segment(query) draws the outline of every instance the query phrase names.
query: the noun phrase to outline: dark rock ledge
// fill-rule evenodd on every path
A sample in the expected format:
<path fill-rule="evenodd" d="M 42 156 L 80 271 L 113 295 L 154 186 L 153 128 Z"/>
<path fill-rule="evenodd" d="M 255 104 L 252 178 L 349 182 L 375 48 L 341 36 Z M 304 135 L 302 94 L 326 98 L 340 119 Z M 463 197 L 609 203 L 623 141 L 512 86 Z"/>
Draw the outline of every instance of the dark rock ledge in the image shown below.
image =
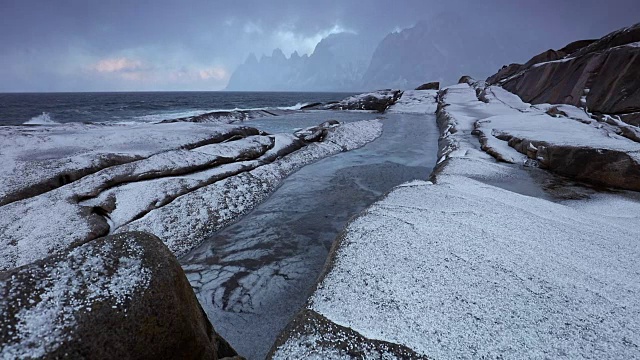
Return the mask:
<path fill-rule="evenodd" d="M 314 311 L 309 309 L 304 309 L 299 313 L 278 338 L 267 358 L 272 359 L 278 359 L 282 357 L 275 351 L 279 349 L 288 356 L 296 356 L 301 359 L 310 356 L 339 355 L 355 359 L 368 358 L 429 359 L 415 352 L 408 347 L 380 340 L 369 339 L 350 328 L 338 325 Z M 295 343 L 289 340 L 296 339 Z"/>
<path fill-rule="evenodd" d="M 640 64 L 640 23 L 615 31 L 597 40 L 584 40 L 574 42 L 559 50 L 549 50 L 535 56 L 525 64 L 509 64 L 487 79 L 489 84 L 497 84 L 518 95 L 526 102 L 535 104 L 544 103 L 573 105 L 585 108 L 594 114 L 605 114 L 616 117 L 631 125 L 640 126 L 640 81 L 638 75 Z"/>
<path fill-rule="evenodd" d="M 417 87 L 415 90 L 440 90 L 440 83 L 438 82 L 427 82 L 429 83 L 425 83 Z"/>
<path fill-rule="evenodd" d="M 390 106 L 396 103 L 401 97 L 403 92 L 399 90 L 393 90 L 390 89 L 386 90 L 379 90 L 374 92 L 361 94 L 352 96 L 334 104 L 327 105 L 323 108 L 333 110 L 363 110 L 376 111 L 382 113 Z"/>

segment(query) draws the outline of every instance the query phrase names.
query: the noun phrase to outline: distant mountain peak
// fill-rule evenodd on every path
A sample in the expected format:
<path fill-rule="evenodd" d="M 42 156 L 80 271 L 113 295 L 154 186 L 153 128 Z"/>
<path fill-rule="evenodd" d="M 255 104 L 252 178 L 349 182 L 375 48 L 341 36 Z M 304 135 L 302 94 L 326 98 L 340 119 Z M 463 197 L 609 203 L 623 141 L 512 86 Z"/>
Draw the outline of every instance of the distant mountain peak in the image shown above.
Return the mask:
<path fill-rule="evenodd" d="M 271 56 L 263 56 L 256 66 L 239 66 L 232 75 L 227 90 L 250 90 L 269 91 L 292 90 L 341 91 L 351 91 L 360 90 L 361 80 L 377 42 L 348 32 L 329 35 L 319 42 L 311 55 L 301 55 L 296 50 L 287 58 L 280 48 L 274 49 Z"/>
<path fill-rule="evenodd" d="M 245 64 L 257 64 L 258 62 L 258 60 L 254 52 L 250 53 L 245 61 Z"/>
<path fill-rule="evenodd" d="M 285 59 L 286 61 L 286 57 L 283 52 L 280 48 L 277 48 L 273 50 L 271 57 L 274 59 Z"/>
<path fill-rule="evenodd" d="M 463 75 L 470 75 L 478 78 L 489 75 L 503 64 L 520 58 L 521 54 L 528 56 L 539 40 L 535 32 L 525 33 L 508 30 L 504 23 L 492 22 L 475 24 L 474 19 L 459 13 L 443 12 L 429 19 L 418 21 L 414 26 L 389 33 L 381 42 L 371 36 L 345 32 L 332 34 L 320 40 L 310 55 L 293 52 L 288 59 L 280 49 L 274 49 L 271 55 L 264 55 L 256 66 L 240 66 L 231 77 L 228 90 L 288 90 L 347 91 L 394 87 L 409 89 L 429 81 L 439 81 L 445 85 L 454 83 Z M 254 59 L 247 59 L 246 63 L 256 64 Z"/>

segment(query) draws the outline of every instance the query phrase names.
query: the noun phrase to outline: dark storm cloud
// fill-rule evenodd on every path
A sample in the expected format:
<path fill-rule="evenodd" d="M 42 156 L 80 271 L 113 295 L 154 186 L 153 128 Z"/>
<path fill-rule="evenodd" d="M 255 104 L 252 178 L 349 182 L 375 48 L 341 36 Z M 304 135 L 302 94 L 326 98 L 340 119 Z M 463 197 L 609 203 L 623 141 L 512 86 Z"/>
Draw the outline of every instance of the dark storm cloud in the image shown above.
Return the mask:
<path fill-rule="evenodd" d="M 475 1 L 376 0 L 372 1 L 283 1 L 166 1 L 32 1 L 4 0 L 0 15 L 0 91 L 102 90 L 163 89 L 220 89 L 225 85 L 231 72 L 249 53 L 268 54 L 276 47 L 281 47 L 287 54 L 295 50 L 308 53 L 322 37 L 337 31 L 352 31 L 377 40 L 392 30 L 411 26 L 420 20 L 431 18 L 442 12 L 458 12 L 469 21 L 457 25 L 481 31 L 483 24 L 490 22 L 499 23 L 507 31 L 526 33 L 534 32 L 539 41 L 532 45 L 531 55 L 544 48 L 557 47 L 575 39 L 599 37 L 612 30 L 640 20 L 640 2 L 633 0 L 607 1 L 509 1 L 505 0 Z"/>

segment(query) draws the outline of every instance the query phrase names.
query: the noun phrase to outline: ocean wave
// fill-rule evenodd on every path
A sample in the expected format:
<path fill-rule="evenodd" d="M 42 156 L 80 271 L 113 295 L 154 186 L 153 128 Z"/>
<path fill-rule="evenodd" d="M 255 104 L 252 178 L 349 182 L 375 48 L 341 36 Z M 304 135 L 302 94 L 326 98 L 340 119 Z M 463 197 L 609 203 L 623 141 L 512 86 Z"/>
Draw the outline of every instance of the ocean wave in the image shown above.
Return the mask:
<path fill-rule="evenodd" d="M 305 106 L 309 105 L 311 103 L 297 103 L 296 105 L 285 107 L 277 107 L 277 109 L 282 110 L 299 110 Z"/>
<path fill-rule="evenodd" d="M 286 110 L 299 110 L 303 107 L 309 105 L 310 103 L 299 103 L 289 106 L 266 107 L 244 108 L 222 109 L 214 109 L 206 111 L 203 111 L 203 113 L 218 112 L 232 112 L 249 111 L 253 111 Z"/>
<path fill-rule="evenodd" d="M 196 116 L 204 114 L 210 111 L 196 110 L 189 110 L 187 111 L 176 111 L 154 114 L 150 114 L 138 116 L 133 117 L 132 120 L 139 122 L 156 122 L 173 119 L 187 117 Z M 130 122 L 129 120 L 124 122 Z"/>
<path fill-rule="evenodd" d="M 53 120 L 49 113 L 43 112 L 42 114 L 31 118 L 30 120 L 24 122 L 23 124 L 30 125 L 48 125 L 59 124 L 59 123 Z"/>

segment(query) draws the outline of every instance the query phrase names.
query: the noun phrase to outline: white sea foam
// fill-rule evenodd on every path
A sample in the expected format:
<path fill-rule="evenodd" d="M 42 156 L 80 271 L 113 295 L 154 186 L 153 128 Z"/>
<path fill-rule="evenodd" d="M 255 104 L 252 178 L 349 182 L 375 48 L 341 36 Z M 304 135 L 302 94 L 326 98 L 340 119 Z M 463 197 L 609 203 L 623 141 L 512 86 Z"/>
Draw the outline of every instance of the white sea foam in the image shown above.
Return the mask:
<path fill-rule="evenodd" d="M 165 120 L 181 118 L 201 115 L 211 111 L 201 110 L 188 110 L 184 111 L 175 111 L 162 113 L 150 114 L 133 117 L 134 122 L 157 122 Z M 210 110 L 213 111 L 218 111 L 216 110 Z"/>
<path fill-rule="evenodd" d="M 277 107 L 277 109 L 284 110 L 299 110 L 303 107 L 308 105 L 311 103 L 297 103 L 296 105 L 285 107 Z"/>
<path fill-rule="evenodd" d="M 24 123 L 24 124 L 31 125 L 48 125 L 59 124 L 59 123 L 53 120 L 49 113 L 43 112 L 42 114 L 31 118 L 31 119 L 25 122 Z"/>

